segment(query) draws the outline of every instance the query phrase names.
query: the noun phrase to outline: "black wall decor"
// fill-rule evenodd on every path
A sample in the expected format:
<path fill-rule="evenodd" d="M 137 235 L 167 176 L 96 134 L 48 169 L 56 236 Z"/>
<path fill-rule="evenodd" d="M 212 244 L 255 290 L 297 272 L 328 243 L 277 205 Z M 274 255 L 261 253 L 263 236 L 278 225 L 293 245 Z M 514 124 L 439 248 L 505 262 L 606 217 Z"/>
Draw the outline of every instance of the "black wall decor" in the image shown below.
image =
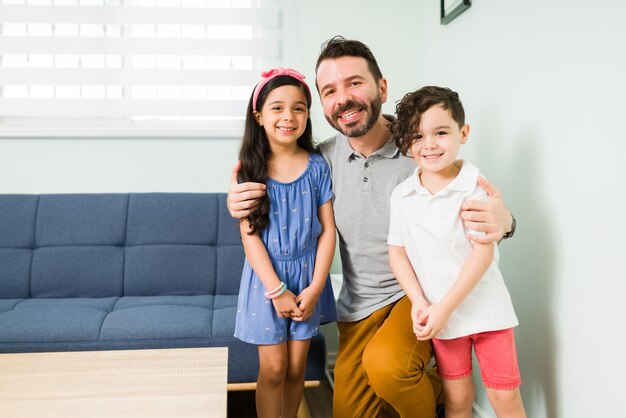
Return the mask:
<path fill-rule="evenodd" d="M 447 24 L 469 8 L 471 5 L 471 0 L 441 0 L 441 18 L 440 22 L 443 26 Z"/>

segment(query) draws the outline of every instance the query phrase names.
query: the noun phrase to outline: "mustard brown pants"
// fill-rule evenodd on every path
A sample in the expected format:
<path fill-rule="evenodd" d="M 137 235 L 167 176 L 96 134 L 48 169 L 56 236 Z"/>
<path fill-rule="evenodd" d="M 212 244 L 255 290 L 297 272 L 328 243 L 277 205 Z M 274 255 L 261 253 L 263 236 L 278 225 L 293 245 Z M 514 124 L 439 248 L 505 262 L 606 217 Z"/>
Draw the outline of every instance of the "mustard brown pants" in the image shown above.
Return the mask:
<path fill-rule="evenodd" d="M 356 322 L 338 322 L 339 344 L 334 374 L 334 389 L 333 410 L 334 418 L 369 418 L 390 417 L 413 418 L 435 418 L 436 403 L 443 403 L 441 382 L 435 372 L 426 370 L 433 354 L 431 342 L 418 341 L 412 330 L 412 321 L 410 315 L 411 301 L 405 296 L 396 302 L 380 309 L 364 319 Z"/>

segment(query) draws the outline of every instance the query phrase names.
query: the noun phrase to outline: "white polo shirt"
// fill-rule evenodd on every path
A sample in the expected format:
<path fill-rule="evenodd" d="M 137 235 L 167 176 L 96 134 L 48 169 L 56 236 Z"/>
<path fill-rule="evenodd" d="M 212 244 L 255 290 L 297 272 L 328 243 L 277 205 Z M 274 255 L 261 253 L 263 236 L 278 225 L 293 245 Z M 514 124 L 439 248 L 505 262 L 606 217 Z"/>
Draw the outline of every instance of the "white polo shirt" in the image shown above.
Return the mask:
<path fill-rule="evenodd" d="M 467 200 L 488 200 L 487 194 L 477 183 L 479 172 L 478 168 L 466 161 L 463 165 L 458 176 L 443 189 L 434 195 L 421 185 L 419 178 L 419 168 L 408 178 L 394 189 L 391 198 L 388 244 L 404 247 L 426 298 L 432 303 L 441 301 L 456 281 L 461 269 L 472 250 L 472 245 L 466 236 L 466 232 L 475 233 L 465 229 L 460 216 L 461 204 Z M 482 332 L 500 330 L 519 325 L 509 294 L 497 265 L 499 255 L 497 245 L 494 251 L 494 260 L 481 280 L 451 316 L 447 326 L 436 338 L 443 339 L 450 339 Z"/>

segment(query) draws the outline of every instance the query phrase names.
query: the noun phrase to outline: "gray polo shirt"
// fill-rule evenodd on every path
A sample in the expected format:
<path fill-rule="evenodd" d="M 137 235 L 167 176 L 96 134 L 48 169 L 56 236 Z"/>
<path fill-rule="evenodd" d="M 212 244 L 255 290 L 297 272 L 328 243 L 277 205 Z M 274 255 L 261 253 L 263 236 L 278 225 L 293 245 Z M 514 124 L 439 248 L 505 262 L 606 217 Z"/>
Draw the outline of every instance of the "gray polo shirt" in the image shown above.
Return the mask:
<path fill-rule="evenodd" d="M 338 134 L 320 144 L 320 151 L 330 165 L 333 182 L 334 199 L 333 204 L 343 270 L 343 282 L 337 305 L 338 321 L 353 322 L 363 319 L 375 311 L 401 298 L 405 294 L 392 273 L 388 262 L 387 243 L 389 224 L 389 207 L 391 194 L 395 187 L 414 172 L 415 165 L 412 159 L 402 156 L 392 140 L 379 150 L 366 158 L 352 148 L 344 135 Z"/>

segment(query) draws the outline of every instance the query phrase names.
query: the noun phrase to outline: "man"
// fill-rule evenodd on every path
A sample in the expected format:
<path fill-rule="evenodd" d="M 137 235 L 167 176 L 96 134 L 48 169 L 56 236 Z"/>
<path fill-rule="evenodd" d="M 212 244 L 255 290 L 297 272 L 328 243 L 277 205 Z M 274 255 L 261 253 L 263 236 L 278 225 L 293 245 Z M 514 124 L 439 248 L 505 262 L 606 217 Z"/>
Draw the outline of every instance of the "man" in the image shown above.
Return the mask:
<path fill-rule="evenodd" d="M 339 337 L 339 347 L 336 361 L 333 411 L 336 418 L 397 416 L 435 418 L 436 403 L 441 401 L 441 386 L 435 374 L 426 374 L 432 355 L 431 341 L 418 341 L 413 333 L 410 313 L 411 305 L 391 272 L 387 256 L 387 237 L 389 225 L 389 198 L 394 188 L 415 170 L 412 160 L 401 155 L 394 143 L 389 128 L 393 117 L 381 114 L 381 106 L 387 99 L 387 84 L 371 51 L 362 42 L 335 37 L 324 44 L 316 65 L 316 84 L 326 119 L 339 133 L 320 145 L 320 151 L 332 167 L 335 219 L 339 237 L 344 280 L 337 305 Z M 490 202 L 466 202 L 462 216 L 468 228 L 486 232 L 486 236 L 471 238 L 483 242 L 498 240 L 507 232 L 511 236 L 512 217 L 504 205 L 497 190 L 486 182 L 481 184 L 491 195 Z M 236 184 L 238 165 L 234 169 L 227 203 L 232 216 L 239 218 L 246 216 L 255 199 L 264 193 L 264 185 L 248 183 Z"/>

